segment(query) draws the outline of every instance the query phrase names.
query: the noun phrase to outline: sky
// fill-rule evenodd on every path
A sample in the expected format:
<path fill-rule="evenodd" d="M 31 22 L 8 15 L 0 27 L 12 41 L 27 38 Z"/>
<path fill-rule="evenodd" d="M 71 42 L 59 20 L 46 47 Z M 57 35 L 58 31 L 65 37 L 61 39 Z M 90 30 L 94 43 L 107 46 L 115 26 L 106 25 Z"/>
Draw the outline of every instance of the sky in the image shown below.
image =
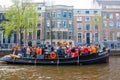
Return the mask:
<path fill-rule="evenodd" d="M 89 9 L 93 8 L 93 0 L 32 0 L 35 2 L 41 2 L 45 1 L 51 4 L 59 5 L 63 5 L 74 6 L 74 8 L 81 9 Z M 11 5 L 11 3 L 12 5 L 11 0 L 0 0 L 0 4 L 2 7 L 5 6 L 7 7 Z"/>

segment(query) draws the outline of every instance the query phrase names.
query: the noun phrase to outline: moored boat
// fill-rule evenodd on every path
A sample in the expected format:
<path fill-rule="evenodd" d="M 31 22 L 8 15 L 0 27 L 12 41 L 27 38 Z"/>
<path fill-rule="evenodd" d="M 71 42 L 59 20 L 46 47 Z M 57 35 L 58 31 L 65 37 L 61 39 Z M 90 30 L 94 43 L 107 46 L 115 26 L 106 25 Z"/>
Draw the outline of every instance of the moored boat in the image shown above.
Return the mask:
<path fill-rule="evenodd" d="M 82 55 L 77 57 L 69 58 L 63 58 L 49 59 L 50 58 L 46 59 L 47 58 L 41 59 L 32 58 L 20 57 L 16 57 L 12 56 L 11 58 L 11 55 L 7 55 L 1 58 L 2 61 L 6 63 L 17 64 L 22 64 L 37 65 L 74 65 L 89 64 L 93 64 L 108 63 L 109 61 L 109 53 L 107 52 L 99 52 L 96 54 Z"/>

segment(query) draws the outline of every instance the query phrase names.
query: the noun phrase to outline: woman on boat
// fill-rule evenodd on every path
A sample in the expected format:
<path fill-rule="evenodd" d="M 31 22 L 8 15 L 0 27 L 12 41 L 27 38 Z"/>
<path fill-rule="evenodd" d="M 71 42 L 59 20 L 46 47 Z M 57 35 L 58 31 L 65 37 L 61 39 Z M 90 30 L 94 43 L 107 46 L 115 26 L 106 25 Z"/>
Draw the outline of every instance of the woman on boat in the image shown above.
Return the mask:
<path fill-rule="evenodd" d="M 27 59 L 28 58 L 30 58 L 30 47 L 28 46 L 26 50 Z"/>

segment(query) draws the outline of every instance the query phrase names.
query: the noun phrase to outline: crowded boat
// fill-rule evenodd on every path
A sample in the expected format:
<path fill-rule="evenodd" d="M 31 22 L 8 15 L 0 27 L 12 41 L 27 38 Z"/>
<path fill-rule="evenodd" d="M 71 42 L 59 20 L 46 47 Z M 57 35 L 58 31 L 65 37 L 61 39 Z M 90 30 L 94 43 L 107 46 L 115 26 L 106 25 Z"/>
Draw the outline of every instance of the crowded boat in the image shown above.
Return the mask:
<path fill-rule="evenodd" d="M 10 54 L 11 57 L 16 58 L 21 58 L 19 57 L 24 58 L 29 58 L 44 59 L 50 59 L 65 58 L 72 58 L 80 56 L 84 56 L 92 54 L 96 54 L 101 51 L 101 52 L 105 52 L 108 51 L 105 46 L 102 46 L 102 49 L 100 49 L 98 44 L 95 44 L 90 46 L 86 45 L 82 46 L 75 45 L 74 47 L 69 46 L 69 45 L 66 40 L 65 42 L 60 41 L 59 44 L 60 45 L 56 48 L 53 46 L 50 47 L 50 50 L 47 46 L 43 45 L 45 46 L 41 45 L 35 46 L 29 46 L 23 45 L 20 52 L 18 51 L 19 49 L 19 47 L 17 43 L 16 46 L 12 48 L 12 54 Z"/>

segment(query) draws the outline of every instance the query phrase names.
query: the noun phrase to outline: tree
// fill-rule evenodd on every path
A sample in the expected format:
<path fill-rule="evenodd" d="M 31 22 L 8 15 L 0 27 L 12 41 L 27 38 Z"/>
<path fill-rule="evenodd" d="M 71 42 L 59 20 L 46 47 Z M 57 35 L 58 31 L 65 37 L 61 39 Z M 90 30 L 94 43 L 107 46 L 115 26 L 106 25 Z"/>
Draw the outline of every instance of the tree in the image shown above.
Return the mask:
<path fill-rule="evenodd" d="M 26 31 L 24 32 L 26 33 L 30 30 L 28 29 L 35 30 L 36 26 L 36 22 L 38 21 L 38 14 L 36 9 L 37 5 L 38 4 L 34 4 L 29 0 L 12 0 L 13 5 L 7 8 L 4 13 L 5 13 L 4 15 L 6 20 L 1 23 L 2 28 L 3 26 L 5 38 L 7 36 L 12 32 L 19 33 L 20 35 L 20 47 L 22 42 L 21 35 L 22 37 L 22 31 Z"/>
<path fill-rule="evenodd" d="M 97 14 L 94 14 L 93 20 L 90 21 L 91 27 L 92 25 L 92 30 L 94 30 L 94 32 L 97 31 L 98 34 L 101 30 L 103 28 L 101 27 L 102 25 L 101 26 L 102 22 L 102 18 L 101 15 Z M 97 30 L 95 30 L 95 29 L 96 29 Z"/>

